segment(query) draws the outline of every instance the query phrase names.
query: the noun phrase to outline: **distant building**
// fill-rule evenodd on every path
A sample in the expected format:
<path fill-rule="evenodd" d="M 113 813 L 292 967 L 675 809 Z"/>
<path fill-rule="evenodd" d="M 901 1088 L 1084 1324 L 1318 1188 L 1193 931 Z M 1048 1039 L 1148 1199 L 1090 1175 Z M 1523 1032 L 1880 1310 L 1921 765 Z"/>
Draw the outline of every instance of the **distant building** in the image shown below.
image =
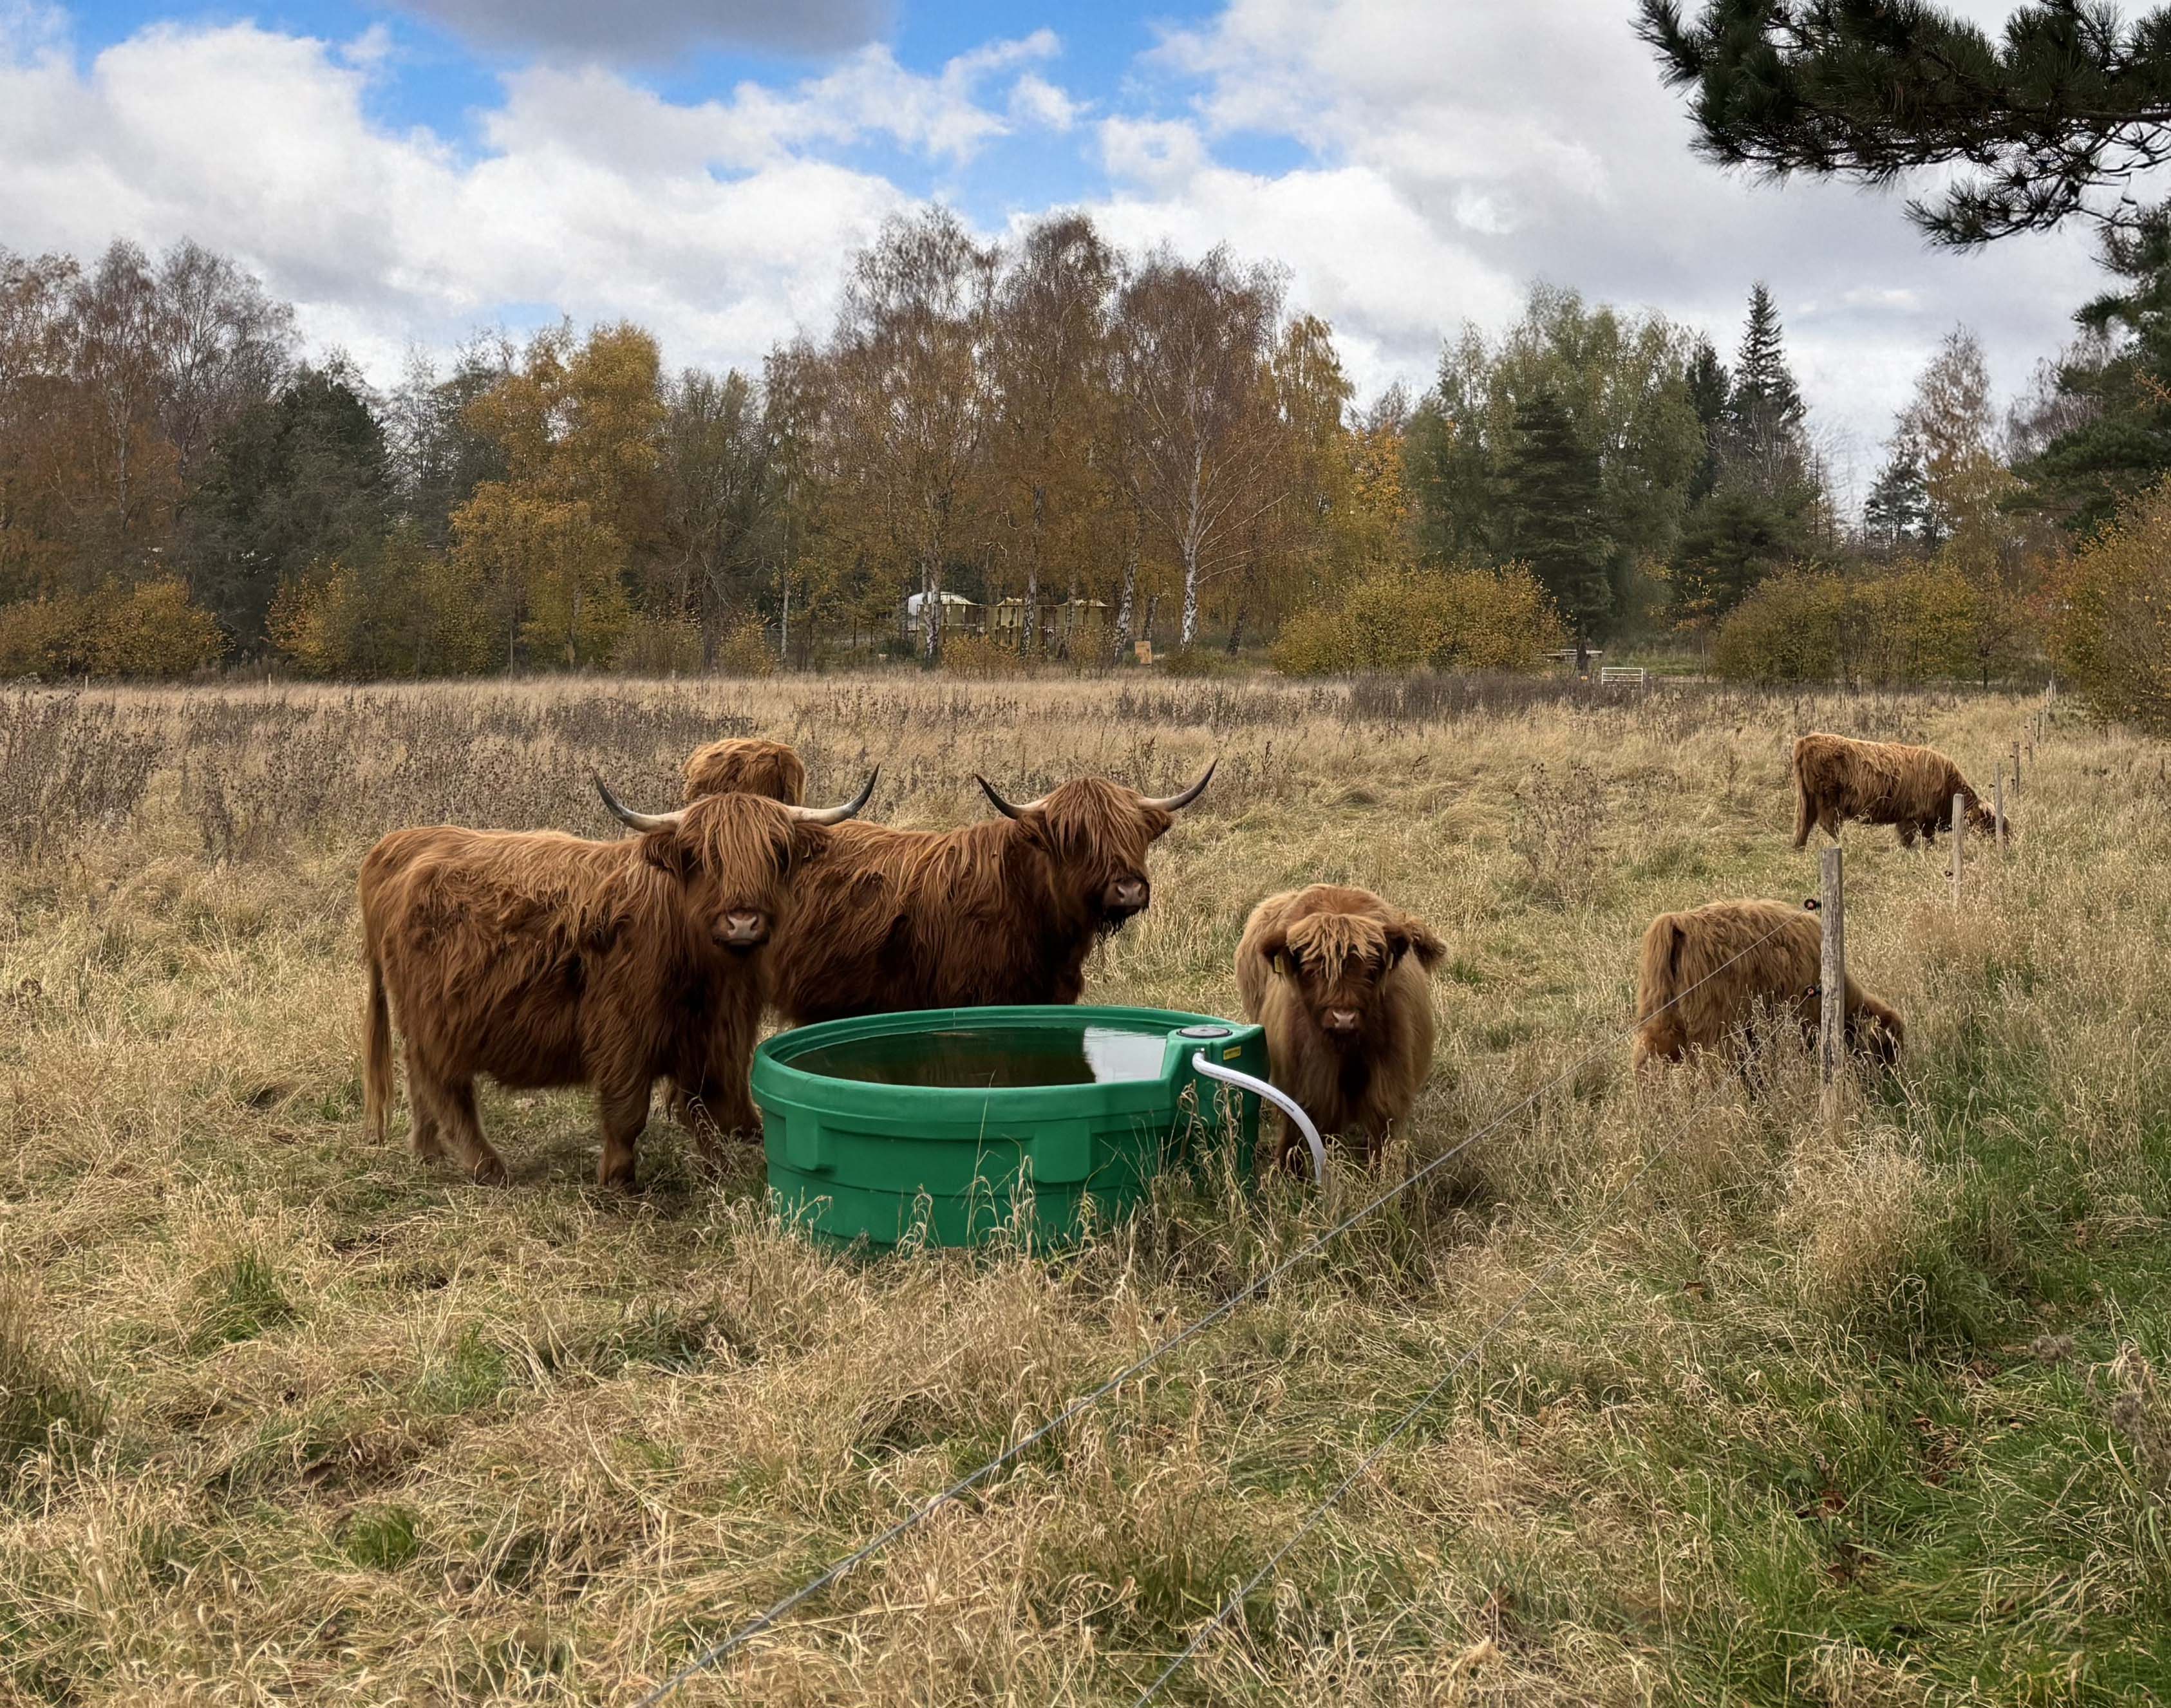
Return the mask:
<path fill-rule="evenodd" d="M 987 632 L 989 608 L 960 594 L 945 592 L 935 597 L 939 605 L 938 628 L 943 633 L 984 634 Z M 924 633 L 924 613 L 929 596 L 916 592 L 904 599 L 901 619 L 901 633 L 909 637 L 917 637 Z"/>
<path fill-rule="evenodd" d="M 1104 601 L 1081 599 L 1040 603 L 1039 630 L 1043 637 L 1094 632 L 1107 623 L 1109 608 Z M 992 608 L 990 631 L 1000 635 L 1022 636 L 1027 604 L 1022 598 L 1011 597 L 999 601 Z"/>

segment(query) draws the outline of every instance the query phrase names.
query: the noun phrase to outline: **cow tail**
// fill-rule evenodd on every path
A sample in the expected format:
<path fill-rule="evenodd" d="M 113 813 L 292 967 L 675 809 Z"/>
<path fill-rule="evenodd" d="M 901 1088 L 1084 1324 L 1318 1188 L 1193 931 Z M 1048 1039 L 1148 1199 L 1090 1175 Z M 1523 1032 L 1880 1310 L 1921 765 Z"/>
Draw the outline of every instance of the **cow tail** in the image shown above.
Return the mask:
<path fill-rule="evenodd" d="M 1671 916 L 1661 916 L 1648 927 L 1642 942 L 1638 992 L 1638 1023 L 1648 1024 L 1669 1002 L 1678 971 L 1678 960 L 1682 934 L 1679 925 Z"/>
<path fill-rule="evenodd" d="M 389 1109 L 392 1093 L 391 1023 L 383 971 L 376 945 L 372 942 L 366 950 L 367 987 L 364 1047 L 364 1091 L 366 1129 L 372 1142 L 381 1144 L 386 1140 Z"/>

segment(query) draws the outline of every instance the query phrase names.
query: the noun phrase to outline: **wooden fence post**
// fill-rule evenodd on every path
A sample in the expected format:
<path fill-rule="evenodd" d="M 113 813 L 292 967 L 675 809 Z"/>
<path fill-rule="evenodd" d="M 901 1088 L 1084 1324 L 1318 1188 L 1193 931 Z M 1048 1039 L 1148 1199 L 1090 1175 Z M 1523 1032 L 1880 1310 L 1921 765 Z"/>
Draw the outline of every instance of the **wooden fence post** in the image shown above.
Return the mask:
<path fill-rule="evenodd" d="M 1956 908 L 1961 902 L 1965 826 L 1965 796 L 1956 791 L 1952 800 L 1951 831 L 1952 844 L 1952 897 Z"/>
<path fill-rule="evenodd" d="M 2003 778 L 2001 772 L 1994 779 L 1994 811 L 1997 849 L 2002 857 L 2006 849 L 2006 827 Z"/>
<path fill-rule="evenodd" d="M 1820 859 L 1820 903 L 1821 939 L 1820 1062 L 1823 1108 L 1827 1122 L 1836 1132 L 1844 1116 L 1845 1021 L 1846 970 L 1843 857 L 1841 847 L 1835 845 L 1823 850 Z"/>
<path fill-rule="evenodd" d="M 2016 739 L 2013 744 L 2011 755 L 2013 769 L 2013 788 L 2016 797 L 2020 791 L 2021 783 L 2021 742 Z"/>

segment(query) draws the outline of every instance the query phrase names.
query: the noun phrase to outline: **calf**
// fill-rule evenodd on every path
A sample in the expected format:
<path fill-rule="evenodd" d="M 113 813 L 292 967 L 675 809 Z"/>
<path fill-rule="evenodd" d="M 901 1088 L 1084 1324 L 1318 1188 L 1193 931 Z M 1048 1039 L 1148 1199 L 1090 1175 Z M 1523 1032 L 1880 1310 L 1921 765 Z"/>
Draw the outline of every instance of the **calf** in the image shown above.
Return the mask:
<path fill-rule="evenodd" d="M 1252 910 L 1236 951 L 1236 972 L 1245 1016 L 1266 1028 L 1272 1081 L 1301 1106 L 1322 1132 L 1363 1135 L 1367 1161 L 1375 1160 L 1391 1123 L 1406 1117 L 1429 1071 L 1435 1033 L 1426 975 L 1445 955 L 1445 945 L 1425 924 L 1364 889 L 1316 885 L 1271 896 Z"/>
<path fill-rule="evenodd" d="M 1752 899 L 1715 902 L 1694 909 L 1660 915 L 1646 929 L 1641 947 L 1633 1060 L 1639 1068 L 1657 1060 L 1679 1061 L 1693 1050 L 1714 1050 L 1739 1058 L 1760 1008 L 1793 1014 L 1806 1039 L 1815 1039 L 1820 1022 L 1821 928 L 1815 915 L 1786 903 Z M 1899 1014 L 1848 977 L 1844 995 L 1847 1044 L 1888 1066 L 1896 1061 L 1906 1032 Z"/>
<path fill-rule="evenodd" d="M 1852 819 L 1872 824 L 1896 826 L 1902 845 L 1912 846 L 1918 833 L 1931 841 L 1949 824 L 1954 795 L 1964 797 L 1965 820 L 1979 833 L 1995 831 L 1995 817 L 1949 758 L 1933 749 L 1896 743 L 1867 742 L 1815 731 L 1796 740 L 1791 764 L 1798 804 L 1795 847 L 1804 848 L 1813 825 L 1836 840 L 1841 822 Z"/>
<path fill-rule="evenodd" d="M 673 814 L 634 814 L 602 790 L 607 805 L 641 835 L 608 844 L 553 833 L 482 831 L 444 826 L 397 831 L 379 840 L 362 863 L 358 886 L 366 954 L 365 1114 L 369 1132 L 382 1141 L 392 1089 L 391 1036 L 395 1016 L 404 1042 L 415 1150 L 427 1160 L 451 1153 L 476 1181 L 501 1183 L 507 1170 L 480 1128 L 473 1082 L 481 1074 L 513 1088 L 593 1084 L 604 1133 L 598 1180 L 630 1187 L 654 1079 L 664 1074 L 714 1108 L 726 1127 L 758 1127 L 746 1080 L 766 987 L 764 949 L 787 913 L 794 870 L 866 802 L 873 779 L 856 800 L 820 811 L 738 794 L 708 797 Z"/>

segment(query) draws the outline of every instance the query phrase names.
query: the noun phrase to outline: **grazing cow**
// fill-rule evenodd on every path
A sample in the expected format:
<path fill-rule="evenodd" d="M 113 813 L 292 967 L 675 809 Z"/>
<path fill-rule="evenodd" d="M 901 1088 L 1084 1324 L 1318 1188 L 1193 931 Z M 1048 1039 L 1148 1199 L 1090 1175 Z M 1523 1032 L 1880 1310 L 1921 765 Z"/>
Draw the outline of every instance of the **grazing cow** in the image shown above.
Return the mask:
<path fill-rule="evenodd" d="M 1949 758 L 1933 749 L 1896 743 L 1865 742 L 1820 731 L 1803 736 L 1793 745 L 1792 764 L 1798 804 L 1795 847 L 1804 848 L 1813 825 L 1836 840 L 1841 822 L 1852 818 L 1872 824 L 1896 826 L 1901 844 L 1912 847 L 1918 833 L 1931 841 L 1950 823 L 1951 802 L 1956 794 L 1964 797 L 1966 822 L 1981 833 L 1994 832 L 1995 817 Z"/>
<path fill-rule="evenodd" d="M 1640 1068 L 1655 1060 L 1681 1060 L 1691 1050 L 1707 1049 L 1739 1056 L 1759 1005 L 1795 1015 L 1805 1038 L 1815 1040 L 1820 1021 L 1821 928 L 1814 914 L 1782 902 L 1752 899 L 1718 902 L 1654 918 L 1642 939 L 1633 1061 Z M 1905 1028 L 1899 1015 L 1848 977 L 1844 996 L 1847 1046 L 1890 1066 L 1904 1045 Z"/>
<path fill-rule="evenodd" d="M 1405 1118 L 1429 1068 L 1435 1031 L 1426 975 L 1445 955 L 1445 945 L 1425 924 L 1364 889 L 1316 885 L 1271 896 L 1252 910 L 1236 951 L 1236 970 L 1245 1017 L 1265 1027 L 1273 1083 L 1292 1096 L 1323 1132 L 1363 1135 L 1368 1162 L 1375 1159 L 1390 1123 Z"/>
<path fill-rule="evenodd" d="M 1034 801 L 1010 804 L 985 779 L 976 779 L 1002 817 L 941 833 L 861 822 L 840 827 L 796 875 L 795 917 L 775 950 L 772 1005 L 793 1025 L 878 1012 L 962 1006 L 1075 1003 L 1083 990 L 1083 964 L 1096 942 L 1150 905 L 1147 849 L 1205 789 L 1212 765 L 1189 789 L 1159 800 L 1102 778 L 1074 779 Z"/>
<path fill-rule="evenodd" d="M 445 826 L 396 831 L 380 840 L 363 861 L 358 886 L 367 966 L 365 1116 L 372 1137 L 383 1140 L 392 1088 L 391 1031 L 394 1014 L 404 1040 L 415 1150 L 427 1160 L 451 1153 L 478 1181 L 501 1183 L 507 1170 L 477 1121 L 473 1080 L 484 1074 L 512 1088 L 594 1084 L 604 1134 L 598 1180 L 630 1187 L 655 1079 L 667 1074 L 712 1105 L 726 1127 L 758 1126 L 746 1079 L 764 993 L 764 947 L 787 912 L 793 875 L 868 798 L 873 779 L 855 800 L 821 811 L 740 795 L 716 795 L 667 815 L 632 814 L 603 790 L 605 803 L 641 836 L 605 843 L 553 833 L 481 831 Z"/>
<path fill-rule="evenodd" d="M 750 793 L 797 806 L 803 800 L 807 779 L 805 765 L 790 746 L 767 739 L 732 737 L 712 742 L 694 751 L 684 766 L 684 803 L 689 804 L 705 795 L 726 793 Z"/>

